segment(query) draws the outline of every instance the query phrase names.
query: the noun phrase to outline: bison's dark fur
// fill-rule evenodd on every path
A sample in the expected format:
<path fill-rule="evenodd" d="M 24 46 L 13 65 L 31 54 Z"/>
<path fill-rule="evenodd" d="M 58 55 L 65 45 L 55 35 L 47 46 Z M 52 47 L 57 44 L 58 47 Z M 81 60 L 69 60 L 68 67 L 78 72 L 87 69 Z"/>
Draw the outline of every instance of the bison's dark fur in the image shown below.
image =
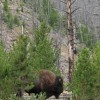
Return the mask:
<path fill-rule="evenodd" d="M 59 98 L 59 96 L 63 91 L 63 78 L 62 80 L 61 76 L 56 76 L 53 72 L 46 70 L 42 70 L 40 73 L 39 79 L 37 80 L 36 81 L 34 87 L 28 90 L 25 90 L 25 92 L 27 92 L 30 96 L 31 93 L 40 94 L 38 93 L 43 92 L 44 93 L 45 91 L 46 95 L 46 98 L 48 98 L 53 95 L 57 98 Z"/>

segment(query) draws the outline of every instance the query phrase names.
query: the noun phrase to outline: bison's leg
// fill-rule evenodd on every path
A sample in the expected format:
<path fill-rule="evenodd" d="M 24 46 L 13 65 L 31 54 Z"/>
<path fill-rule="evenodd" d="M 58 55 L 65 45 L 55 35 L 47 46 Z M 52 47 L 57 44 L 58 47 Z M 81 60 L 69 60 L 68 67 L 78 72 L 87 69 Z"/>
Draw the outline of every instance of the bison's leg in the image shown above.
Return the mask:
<path fill-rule="evenodd" d="M 40 88 L 34 87 L 29 90 L 26 90 L 24 91 L 30 95 L 32 93 L 39 94 L 41 92 Z"/>

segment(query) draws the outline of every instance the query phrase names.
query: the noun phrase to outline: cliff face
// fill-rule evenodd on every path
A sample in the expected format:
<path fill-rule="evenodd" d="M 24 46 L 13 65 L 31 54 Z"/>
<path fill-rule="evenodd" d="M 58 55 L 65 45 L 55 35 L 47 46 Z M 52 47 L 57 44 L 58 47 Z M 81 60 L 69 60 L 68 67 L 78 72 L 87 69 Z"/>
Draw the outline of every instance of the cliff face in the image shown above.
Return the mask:
<path fill-rule="evenodd" d="M 10 49 L 11 51 L 12 45 L 15 41 L 16 41 L 18 36 L 22 33 L 25 34 L 29 34 L 30 37 L 32 34 L 32 28 L 33 24 L 32 19 L 33 15 L 32 17 L 32 9 L 28 8 L 27 5 L 26 5 L 21 2 L 21 0 L 8 0 L 8 6 L 14 20 L 15 15 L 16 16 L 18 20 L 16 21 L 19 22 L 19 25 L 13 25 L 13 28 L 9 28 L 7 22 L 4 21 L 4 18 L 3 13 L 4 15 L 3 6 L 4 0 L 1 0 L 0 5 L 0 37 L 2 40 L 4 44 L 5 48 L 5 50 L 9 51 Z M 22 10 L 23 8 L 23 12 Z M 24 22 L 24 26 L 23 24 Z M 25 27 L 22 27 L 23 26 Z"/>
<path fill-rule="evenodd" d="M 80 7 L 80 9 L 75 13 L 76 17 L 75 16 L 76 20 L 75 18 L 76 21 L 82 21 L 80 20 L 84 21 L 85 24 L 89 26 L 93 27 L 98 30 L 100 30 L 100 26 L 99 28 L 100 24 L 100 0 L 77 0 L 76 4 L 75 2 L 76 7 Z"/>
<path fill-rule="evenodd" d="M 76 24 L 83 23 L 86 25 L 87 25 L 93 29 L 94 28 L 96 32 L 100 31 L 100 0 L 76 0 L 74 4 L 72 6 L 72 11 L 77 8 L 79 8 L 78 10 L 74 12 L 72 16 L 73 20 Z M 23 8 L 23 12 L 21 12 L 22 6 L 24 4 L 21 4 L 21 0 L 8 0 L 9 2 L 9 7 L 11 10 L 13 15 L 16 15 L 16 13 L 19 18 L 20 16 L 20 21 L 25 23 L 24 24 L 26 25 L 24 29 L 24 33 L 27 34 L 32 34 L 33 23 L 33 19 L 35 24 L 39 23 L 36 17 L 37 15 L 35 14 L 34 16 L 31 8 L 32 7 L 28 7 L 32 5 L 24 5 Z M 0 35 L 4 35 L 3 38 L 3 39 L 5 42 L 8 41 L 8 43 L 6 43 L 10 45 L 12 43 L 9 41 L 15 40 L 16 37 L 15 36 L 13 37 L 12 35 L 15 35 L 16 32 L 16 35 L 22 32 L 21 26 L 19 27 L 15 27 L 11 30 L 7 29 L 7 28 L 1 17 L 2 16 L 1 13 L 3 9 L 3 4 L 4 0 L 0 0 Z M 66 16 L 66 3 L 65 5 L 66 1 L 67 0 L 50 0 L 51 2 L 54 6 L 55 9 L 56 7 L 58 11 L 62 13 L 60 14 L 65 14 Z M 11 47 L 7 45 L 7 46 L 8 49 Z M 18 14 L 17 11 L 17 10 L 19 10 Z M 31 0 L 27 0 L 30 1 L 31 3 Z M 74 0 L 72 0 L 73 3 Z M 13 38 L 15 39 L 12 39 Z"/>

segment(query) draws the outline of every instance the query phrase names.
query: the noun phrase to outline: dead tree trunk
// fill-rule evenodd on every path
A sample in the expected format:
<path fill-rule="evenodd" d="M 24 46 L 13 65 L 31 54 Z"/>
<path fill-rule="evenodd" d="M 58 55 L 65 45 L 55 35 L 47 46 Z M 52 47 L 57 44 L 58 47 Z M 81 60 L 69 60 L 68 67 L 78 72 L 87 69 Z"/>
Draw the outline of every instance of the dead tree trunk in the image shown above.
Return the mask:
<path fill-rule="evenodd" d="M 74 40 L 73 31 L 72 22 L 71 9 L 71 0 L 66 0 L 67 5 L 66 3 L 67 17 L 67 30 L 68 44 L 68 52 L 69 56 L 68 54 L 69 66 L 69 76 L 68 74 L 69 82 L 73 81 L 72 80 L 72 73 L 74 66 L 74 51 L 73 53 L 74 49 Z"/>

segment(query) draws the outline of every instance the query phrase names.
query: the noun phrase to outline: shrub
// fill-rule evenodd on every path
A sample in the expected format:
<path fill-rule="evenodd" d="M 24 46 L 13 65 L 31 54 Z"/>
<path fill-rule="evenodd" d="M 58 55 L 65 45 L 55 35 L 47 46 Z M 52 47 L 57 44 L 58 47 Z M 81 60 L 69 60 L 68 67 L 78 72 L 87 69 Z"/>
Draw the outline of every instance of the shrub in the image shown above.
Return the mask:
<path fill-rule="evenodd" d="M 19 17 L 15 15 L 14 18 L 14 24 L 18 25 L 19 27 L 20 23 L 18 18 Z"/>
<path fill-rule="evenodd" d="M 12 29 L 14 24 L 14 19 L 11 12 L 9 10 L 7 17 L 7 23 L 9 28 Z"/>
<path fill-rule="evenodd" d="M 41 92 L 38 96 L 37 94 L 38 98 L 34 95 L 32 96 L 30 100 L 46 100 L 46 95 L 42 93 Z"/>
<path fill-rule="evenodd" d="M 3 4 L 4 6 L 3 10 L 6 12 L 10 11 L 9 10 L 8 4 L 8 0 L 5 0 Z"/>

